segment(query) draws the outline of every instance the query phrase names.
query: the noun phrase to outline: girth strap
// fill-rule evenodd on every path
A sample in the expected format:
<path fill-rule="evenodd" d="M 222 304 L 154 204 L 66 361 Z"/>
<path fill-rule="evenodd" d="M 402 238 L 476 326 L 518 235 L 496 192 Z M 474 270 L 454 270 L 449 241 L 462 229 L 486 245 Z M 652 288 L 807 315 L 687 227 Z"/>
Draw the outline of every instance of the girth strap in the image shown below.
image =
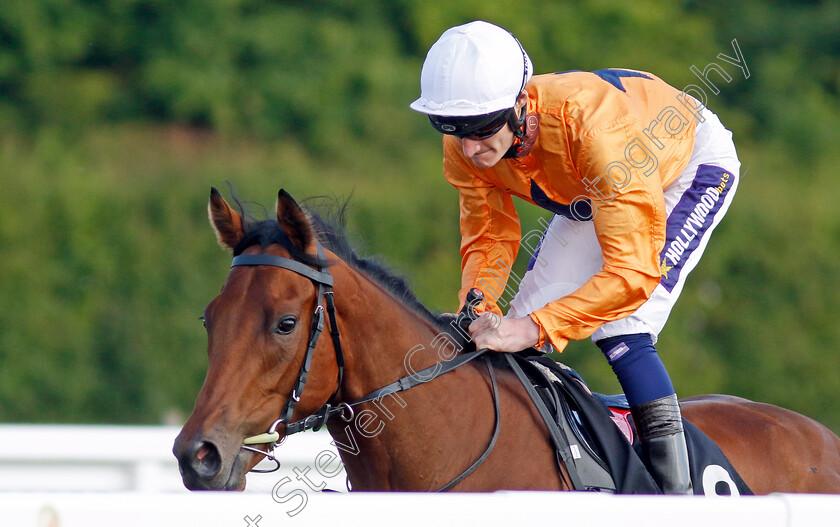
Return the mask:
<path fill-rule="evenodd" d="M 545 423 L 557 451 L 561 457 L 566 467 L 567 472 L 571 481 L 572 490 L 587 490 L 580 478 L 574 460 L 571 455 L 571 451 L 569 443 L 564 433 L 555 422 L 553 417 L 540 396 L 536 391 L 519 364 L 516 362 L 516 358 L 510 354 L 503 353 L 510 367 L 516 375 L 529 396 L 532 400 L 539 413 Z"/>

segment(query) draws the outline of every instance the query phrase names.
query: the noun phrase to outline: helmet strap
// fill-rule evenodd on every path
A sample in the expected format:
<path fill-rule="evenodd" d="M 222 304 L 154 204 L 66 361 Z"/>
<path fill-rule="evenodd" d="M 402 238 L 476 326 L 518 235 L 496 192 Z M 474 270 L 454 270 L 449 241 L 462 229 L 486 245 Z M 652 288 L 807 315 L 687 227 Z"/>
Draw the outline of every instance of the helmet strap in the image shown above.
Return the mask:
<path fill-rule="evenodd" d="M 527 108 L 523 106 L 520 117 L 516 117 L 516 112 L 511 112 L 511 113 L 508 119 L 508 123 L 514 134 L 515 138 L 520 139 L 525 136 L 525 125 L 527 112 Z"/>
<path fill-rule="evenodd" d="M 522 139 L 526 134 L 525 126 L 527 113 L 527 106 L 522 106 L 521 115 L 517 117 L 515 111 L 510 113 L 508 120 L 508 123 L 514 135 L 514 140 L 512 145 L 504 155 L 503 158 L 514 158 L 519 157 L 523 144 Z"/>
<path fill-rule="evenodd" d="M 539 114 L 526 114 L 525 119 L 525 134 L 521 137 L 515 137 L 512 145 L 502 158 L 522 158 L 529 155 L 538 138 L 539 130 Z"/>

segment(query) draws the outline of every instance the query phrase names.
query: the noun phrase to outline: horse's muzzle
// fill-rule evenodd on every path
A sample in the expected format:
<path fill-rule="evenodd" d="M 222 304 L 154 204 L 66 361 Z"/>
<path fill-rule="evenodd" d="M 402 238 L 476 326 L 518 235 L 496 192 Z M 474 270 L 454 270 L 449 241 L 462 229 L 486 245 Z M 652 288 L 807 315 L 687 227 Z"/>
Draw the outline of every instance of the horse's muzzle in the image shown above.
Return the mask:
<path fill-rule="evenodd" d="M 184 440 L 179 436 L 173 448 L 173 453 L 178 460 L 179 468 L 184 485 L 191 490 L 240 490 L 244 485 L 244 479 L 241 475 L 237 475 L 240 471 L 234 469 L 237 460 L 226 466 L 219 448 L 214 442 L 203 438 Z"/>

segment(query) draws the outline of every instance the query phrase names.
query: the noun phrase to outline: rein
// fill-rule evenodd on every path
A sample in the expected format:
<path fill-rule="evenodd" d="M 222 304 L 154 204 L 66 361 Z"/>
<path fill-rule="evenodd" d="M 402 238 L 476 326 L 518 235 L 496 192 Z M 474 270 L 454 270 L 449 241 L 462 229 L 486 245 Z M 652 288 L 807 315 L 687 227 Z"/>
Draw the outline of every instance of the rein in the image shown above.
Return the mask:
<path fill-rule="evenodd" d="M 353 406 L 380 399 L 385 396 L 407 390 L 435 379 L 485 354 L 490 350 L 486 348 L 458 355 L 451 360 L 443 361 L 403 377 L 392 383 L 373 391 L 352 403 L 341 402 L 336 406 L 326 403 L 314 413 L 298 421 L 289 422 L 304 389 L 316 345 L 324 327 L 324 300 L 330 324 L 330 330 L 339 371 L 336 389 L 330 399 L 338 393 L 342 384 L 344 371 L 344 359 L 337 322 L 332 287 L 334 281 L 326 266 L 315 269 L 292 259 L 265 254 L 249 254 L 234 257 L 231 266 L 272 266 L 292 271 L 313 281 L 318 287 L 311 329 L 305 356 L 297 380 L 280 416 L 269 428 L 267 432 L 245 438 L 240 448 L 263 455 L 276 464 L 274 468 L 264 470 L 252 469 L 253 472 L 262 473 L 273 472 L 281 468 L 274 452 L 280 441 L 280 435 L 277 429 L 281 423 L 286 425 L 285 436 L 311 429 L 317 431 L 332 417 L 338 415 L 345 421 L 352 421 L 354 414 Z M 495 423 L 494 432 L 486 449 L 473 464 L 437 491 L 448 491 L 466 478 L 483 463 L 492 451 L 498 438 L 501 420 L 499 395 L 494 369 L 488 358 L 483 357 L 488 368 L 494 399 Z M 325 262 L 325 255 L 322 246 L 316 242 L 318 259 Z M 268 450 L 261 450 L 251 445 L 268 444 Z"/>

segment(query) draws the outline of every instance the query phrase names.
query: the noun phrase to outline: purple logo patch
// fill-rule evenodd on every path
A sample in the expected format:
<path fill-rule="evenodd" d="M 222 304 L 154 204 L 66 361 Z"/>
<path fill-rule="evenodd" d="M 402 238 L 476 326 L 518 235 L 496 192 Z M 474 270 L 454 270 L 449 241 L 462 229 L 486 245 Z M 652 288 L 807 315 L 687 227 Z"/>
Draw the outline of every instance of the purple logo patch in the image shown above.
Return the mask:
<path fill-rule="evenodd" d="M 665 245 L 660 255 L 660 265 L 661 283 L 670 293 L 678 281 L 685 262 L 699 245 L 704 235 L 713 223 L 715 216 L 720 209 L 733 183 L 733 176 L 723 169 L 712 165 L 700 165 L 691 186 L 683 195 L 668 218 Z"/>
<path fill-rule="evenodd" d="M 624 342 L 621 342 L 612 349 L 608 351 L 606 355 L 609 362 L 612 363 L 616 361 L 625 355 L 630 349 Z"/>

